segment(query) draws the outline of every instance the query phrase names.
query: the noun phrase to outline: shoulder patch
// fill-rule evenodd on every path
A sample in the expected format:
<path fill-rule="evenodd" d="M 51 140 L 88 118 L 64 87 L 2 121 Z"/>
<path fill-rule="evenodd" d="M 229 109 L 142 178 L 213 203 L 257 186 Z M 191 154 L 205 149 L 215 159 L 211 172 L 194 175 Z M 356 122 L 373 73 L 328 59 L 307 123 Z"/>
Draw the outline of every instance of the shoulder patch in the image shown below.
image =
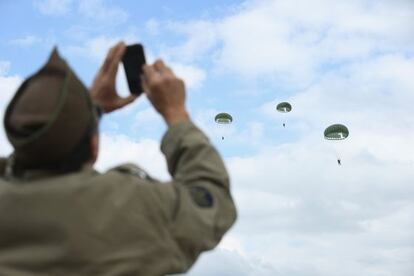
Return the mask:
<path fill-rule="evenodd" d="M 190 188 L 190 194 L 194 202 L 200 207 L 206 208 L 208 207 L 212 207 L 214 203 L 214 199 L 211 193 L 206 188 L 198 186 L 195 186 Z"/>

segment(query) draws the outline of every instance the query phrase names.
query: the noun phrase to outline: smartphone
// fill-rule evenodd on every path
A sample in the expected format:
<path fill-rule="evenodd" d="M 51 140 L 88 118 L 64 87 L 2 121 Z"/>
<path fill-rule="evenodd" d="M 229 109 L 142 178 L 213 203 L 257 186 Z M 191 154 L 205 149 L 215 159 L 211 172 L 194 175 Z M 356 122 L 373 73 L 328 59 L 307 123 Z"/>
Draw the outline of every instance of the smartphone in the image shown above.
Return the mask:
<path fill-rule="evenodd" d="M 139 44 L 134 44 L 126 47 L 126 50 L 122 60 L 124 67 L 129 88 L 131 94 L 139 95 L 143 92 L 143 88 L 141 83 L 142 67 L 146 62 L 143 45 Z"/>

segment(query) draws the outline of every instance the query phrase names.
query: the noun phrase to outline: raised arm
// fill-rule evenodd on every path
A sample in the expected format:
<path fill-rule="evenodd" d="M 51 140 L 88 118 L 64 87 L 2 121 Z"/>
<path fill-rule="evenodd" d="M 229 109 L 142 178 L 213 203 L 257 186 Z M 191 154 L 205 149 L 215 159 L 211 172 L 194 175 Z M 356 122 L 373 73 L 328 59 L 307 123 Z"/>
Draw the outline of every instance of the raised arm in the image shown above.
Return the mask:
<path fill-rule="evenodd" d="M 131 195 L 138 190 L 141 197 L 145 192 L 145 200 L 139 201 L 135 200 L 127 201 L 137 207 L 149 209 L 155 217 L 150 219 L 154 228 L 168 236 L 167 240 L 162 240 L 162 246 L 170 248 L 173 257 L 169 258 L 171 273 L 177 273 L 189 269 L 201 252 L 214 248 L 219 242 L 225 233 L 233 224 L 236 218 L 236 209 L 230 193 L 229 178 L 222 159 L 203 132 L 196 127 L 192 122 L 185 106 L 185 85 L 162 60 L 158 60 L 152 65 L 145 65 L 143 69 L 144 73 L 142 80 L 146 95 L 156 110 L 164 119 L 168 127 L 167 133 L 163 137 L 161 149 L 166 157 L 169 171 L 173 179 L 171 185 L 154 181 L 145 185 L 130 185 L 123 186 Z M 115 80 L 116 70 L 126 46 L 120 43 L 111 49 L 102 67 L 98 73 L 91 90 L 92 97 L 96 103 L 100 104 L 104 112 L 108 113 L 124 106 L 133 101 L 135 97 L 120 98 L 115 89 Z"/>
<path fill-rule="evenodd" d="M 148 97 L 154 107 L 163 117 L 169 128 L 162 141 L 161 149 L 166 157 L 169 171 L 173 178 L 173 183 L 176 193 L 176 211 L 173 219 L 172 234 L 182 253 L 185 257 L 186 267 L 189 268 L 201 252 L 214 248 L 234 222 L 236 218 L 236 212 L 229 188 L 229 178 L 222 159 L 203 132 L 196 127 L 191 121 L 185 106 L 185 89 L 184 82 L 173 74 L 171 69 L 165 65 L 163 61 L 159 60 L 152 65 L 144 66 L 144 85 Z"/>

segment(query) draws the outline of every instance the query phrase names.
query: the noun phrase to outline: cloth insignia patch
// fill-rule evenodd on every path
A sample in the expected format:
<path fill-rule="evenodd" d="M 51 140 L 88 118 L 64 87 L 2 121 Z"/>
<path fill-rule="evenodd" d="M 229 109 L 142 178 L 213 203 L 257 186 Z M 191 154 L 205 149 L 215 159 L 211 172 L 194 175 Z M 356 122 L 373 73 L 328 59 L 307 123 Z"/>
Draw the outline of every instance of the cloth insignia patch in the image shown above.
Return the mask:
<path fill-rule="evenodd" d="M 209 191 L 206 188 L 202 187 L 196 186 L 190 188 L 190 193 L 193 200 L 199 207 L 209 207 L 213 206 L 213 197 Z"/>

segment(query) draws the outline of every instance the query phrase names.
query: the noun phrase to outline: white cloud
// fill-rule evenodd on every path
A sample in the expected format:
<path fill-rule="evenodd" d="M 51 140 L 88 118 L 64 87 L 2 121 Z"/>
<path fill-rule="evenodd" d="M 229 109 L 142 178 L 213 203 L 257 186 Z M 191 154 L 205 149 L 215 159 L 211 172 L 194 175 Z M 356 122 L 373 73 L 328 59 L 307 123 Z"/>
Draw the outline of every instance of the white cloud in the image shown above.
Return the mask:
<path fill-rule="evenodd" d="M 0 92 L 1 90 L 0 97 L 0 120 L 1 124 L 0 131 L 0 156 L 6 156 L 12 152 L 12 148 L 5 135 L 3 123 L 4 113 L 8 104 L 12 98 L 18 87 L 22 81 L 21 77 L 17 76 L 11 76 L 7 75 L 8 71 L 10 67 L 10 62 L 0 61 Z"/>
<path fill-rule="evenodd" d="M 218 248 L 213 253 L 204 253 L 199 259 L 193 268 L 185 275 L 194 276 L 203 276 L 218 275 L 229 276 L 233 275 L 244 276 L 252 276 L 256 275 L 271 276 L 279 275 L 276 269 L 270 266 L 266 263 L 250 256 L 246 257 L 234 251 L 225 249 Z M 284 274 L 288 276 L 293 274 Z M 211 265 L 213 264 L 220 264 L 218 265 Z"/>
<path fill-rule="evenodd" d="M 120 64 L 118 67 L 117 79 L 116 80 L 116 85 L 119 96 L 120 95 L 124 97 L 129 95 L 130 94 L 126 76 L 123 64 Z"/>
<path fill-rule="evenodd" d="M 412 26 L 408 20 L 413 11 L 399 4 L 389 6 L 384 2 L 370 6 L 363 1 L 354 1 L 344 4 L 322 1 L 300 4 L 304 9 L 297 10 L 299 3 L 262 1 L 220 22 L 219 39 L 223 46 L 219 51 L 218 65 L 242 74 L 279 74 L 289 80 L 307 81 L 313 78 L 324 63 L 346 63 L 323 75 L 318 75 L 317 81 L 299 93 L 288 97 L 294 105 L 294 111 L 286 117 L 291 123 L 288 127 L 299 131 L 305 136 L 295 144 L 281 146 L 275 149 L 265 147 L 257 156 L 230 160 L 234 189 L 240 210 L 239 227 L 233 231 L 244 234 L 241 239 L 248 256 L 257 255 L 281 271 L 292 269 L 290 275 L 348 275 L 360 270 L 365 275 L 377 275 L 381 270 L 384 274 L 409 275 L 411 267 L 409 261 L 413 256 L 410 218 L 414 211 L 409 199 L 413 193 L 409 181 L 412 177 L 413 152 L 411 147 L 414 125 L 412 119 L 413 61 L 405 55 L 412 45 Z M 350 125 L 351 135 L 341 148 L 344 166 L 337 166 L 334 146 L 322 138 L 323 127 L 338 121 Z M 208 131 L 214 127 L 211 121 L 217 111 L 205 111 L 196 119 Z M 264 107 L 280 123 L 280 116 L 274 110 L 276 101 Z M 190 52 L 196 40 L 193 34 L 182 47 Z M 252 129 L 264 129 L 259 123 L 251 122 Z M 391 238 L 393 245 L 401 245 L 391 250 L 387 248 Z M 186 56 L 189 61 L 195 60 L 198 53 Z M 378 54 L 382 52 L 398 52 L 403 54 Z M 366 225 L 382 225 L 371 229 Z M 252 275 L 266 275 L 257 272 Z M 210 49 L 202 49 L 203 54 Z"/>
<path fill-rule="evenodd" d="M 200 88 L 206 78 L 206 72 L 202 69 L 198 67 L 191 65 L 184 64 L 176 62 L 174 62 L 169 64 L 173 70 L 176 75 L 184 80 L 187 88 L 189 90 Z"/>
<path fill-rule="evenodd" d="M 35 0 L 34 3 L 35 8 L 45 15 L 55 16 L 59 16 L 64 15 L 70 12 L 74 1 L 72 0 Z"/>
<path fill-rule="evenodd" d="M 37 37 L 32 35 L 29 35 L 24 37 L 15 39 L 10 41 L 11 44 L 14 45 L 22 47 L 30 47 L 42 41 L 41 39 Z"/>
<path fill-rule="evenodd" d="M 165 49 L 165 54 L 185 62 L 190 62 L 204 60 L 206 54 L 212 50 L 212 48 L 216 46 L 219 38 L 217 30 L 217 25 L 213 22 L 199 20 L 201 21 L 184 22 L 186 23 L 176 22 L 167 22 L 165 28 L 167 31 L 171 31 L 186 36 L 188 39 L 183 44 Z M 158 24 L 158 29 L 160 29 L 160 24 Z"/>
<path fill-rule="evenodd" d="M 255 118 L 241 123 L 236 116 L 231 124 L 217 124 L 214 119 L 217 114 L 223 112 L 228 112 L 228 110 L 208 109 L 199 109 L 193 112 L 193 119 L 196 123 L 206 134 L 215 145 L 225 148 L 228 146 L 237 147 L 235 146 L 243 147 L 247 146 L 252 147 L 259 148 L 263 145 L 265 134 L 266 123 Z"/>
<path fill-rule="evenodd" d="M 193 119 L 196 123 L 207 135 L 212 141 L 221 141 L 223 136 L 226 140 L 232 140 L 237 139 L 236 130 L 234 124 L 218 124 L 213 120 L 218 113 L 226 111 L 221 110 L 211 109 L 205 109 L 203 110 L 197 110 L 197 112 L 194 112 L 194 117 Z"/>
<path fill-rule="evenodd" d="M 163 123 L 161 115 L 157 113 L 157 111 L 151 106 L 149 107 L 148 107 L 143 110 L 137 112 L 135 116 L 135 121 L 134 128 L 142 129 L 144 127 L 158 128 L 163 125 Z"/>
<path fill-rule="evenodd" d="M 76 15 L 88 20 L 91 20 L 99 23 L 100 25 L 109 23 L 112 26 L 124 23 L 128 17 L 128 13 L 124 10 L 114 5 L 108 5 L 104 0 L 80 0 L 76 1 L 72 0 L 34 0 L 34 6 L 40 13 L 51 16 L 57 16 L 67 15 L 76 11 Z"/>
<path fill-rule="evenodd" d="M 252 266 L 258 260 L 268 264 L 281 275 L 349 275 L 359 270 L 364 275 L 375 275 L 379 271 L 393 275 L 410 275 L 414 237 L 412 233 L 414 209 L 411 199 L 414 192 L 410 181 L 414 176 L 411 164 L 373 162 L 360 156 L 360 152 L 345 152 L 344 165 L 338 166 L 329 146 L 325 146 L 311 138 L 296 143 L 263 149 L 259 154 L 244 158 L 232 158 L 226 161 L 231 173 L 234 194 L 239 212 L 239 219 L 231 234 L 237 235 L 239 243 L 238 247 L 248 265 Z M 365 263 L 373 257 L 377 258 L 377 262 Z M 245 275 L 268 275 L 257 272 Z M 295 274 L 289 274 L 288 269 L 297 270 Z M 338 267 L 347 267 L 339 271 Z"/>
<path fill-rule="evenodd" d="M 325 127 L 333 123 L 343 123 L 349 127 L 351 133 L 349 138 L 352 142 L 350 148 L 363 150 L 382 161 L 395 162 L 413 162 L 414 149 L 409 145 L 414 137 L 414 122 L 412 108 L 409 103 L 414 101 L 414 96 L 411 92 L 414 88 L 414 80 L 410 77 L 414 72 L 414 59 L 408 59 L 400 55 L 386 55 L 370 60 L 351 64 L 321 77 L 320 81 L 288 99 L 293 105 L 293 111 L 285 116 L 295 128 L 295 123 L 299 121 L 302 126 L 301 132 L 305 135 L 321 135 Z M 262 106 L 262 112 L 268 116 L 280 119 L 281 115 L 274 111 L 275 102 L 273 101 Z"/>
<path fill-rule="evenodd" d="M 80 0 L 78 8 L 79 13 L 86 18 L 94 20 L 101 22 L 106 22 L 111 24 L 112 26 L 118 24 L 122 23 L 126 21 L 128 17 L 128 15 L 126 11 L 114 5 L 110 6 L 106 4 L 103 0 Z"/>
<path fill-rule="evenodd" d="M 126 34 L 113 37 L 102 35 L 87 39 L 83 44 L 77 45 L 71 45 L 64 47 L 64 51 L 71 55 L 81 56 L 93 60 L 93 61 L 102 63 L 106 56 L 109 49 L 119 41 L 123 41 L 127 44 L 137 43 L 141 39 L 134 33 L 124 33 Z M 174 70 L 175 74 L 184 80 L 188 90 L 195 90 L 201 87 L 206 77 L 206 71 L 197 66 L 180 62 L 172 62 L 168 62 L 168 65 Z M 153 53 L 149 50 L 146 51 L 147 63 L 150 64 L 154 59 Z M 123 68 L 120 68 L 118 75 L 123 74 Z M 124 88 L 126 82 L 122 81 L 122 87 Z M 121 84 L 119 80 L 117 84 Z"/>
<path fill-rule="evenodd" d="M 99 159 L 95 167 L 101 171 L 104 171 L 112 167 L 125 163 L 134 163 L 140 166 L 149 172 L 150 175 L 156 178 L 167 181 L 171 178 L 168 173 L 165 159 L 159 148 L 160 146 L 158 141 L 148 139 L 137 141 L 135 141 L 124 135 L 110 135 L 103 133 L 100 138 L 100 148 Z"/>
<path fill-rule="evenodd" d="M 266 76 L 280 82 L 303 87 L 314 81 L 319 71 L 328 66 L 369 58 L 376 53 L 400 51 L 412 51 L 414 44 L 413 34 L 414 30 L 411 20 L 414 15 L 413 3 L 406 1 L 393 2 L 356 0 L 344 2 L 335 2 L 326 0 L 300 1 L 272 1 L 248 1 L 239 9 L 222 19 L 167 23 L 167 30 L 187 35 L 188 39 L 180 46 L 172 48 L 173 55 L 180 56 L 189 62 L 196 60 L 207 55 L 215 61 L 218 69 L 237 73 L 250 78 Z"/>
<path fill-rule="evenodd" d="M 9 70 L 10 68 L 10 62 L 4 61 L 0 61 L 0 76 L 5 76 Z"/>
<path fill-rule="evenodd" d="M 64 48 L 70 54 L 81 56 L 89 58 L 93 58 L 96 61 L 104 62 L 103 61 L 109 49 L 122 39 L 118 38 L 101 35 L 87 40 L 81 45 L 71 45 Z"/>
<path fill-rule="evenodd" d="M 296 80 L 307 82 L 313 79 L 315 72 L 321 64 L 368 57 L 377 51 L 410 49 L 408 45 L 404 46 L 402 42 L 409 40 L 409 45 L 414 45 L 414 40 L 406 39 L 413 30 L 407 25 L 410 17 L 410 12 L 406 12 L 404 6 L 394 5 L 374 4 L 370 7 L 365 1 L 351 1 L 343 3 L 321 0 L 303 3 L 296 1 L 263 1 L 256 5 L 224 20 L 221 26 L 221 34 L 224 46 L 218 63 L 232 70 L 247 75 L 253 74 L 274 73 L 287 76 Z M 390 34 L 395 41 L 390 42 Z M 298 5 L 302 6 L 300 10 L 296 9 Z M 245 33 L 252 34 L 246 37 Z"/>
<path fill-rule="evenodd" d="M 212 274 L 221 269 L 221 275 L 351 275 L 357 272 L 362 275 L 411 275 L 414 270 L 414 237 L 412 233 L 414 212 L 412 184 L 414 159 L 414 115 L 412 107 L 414 84 L 413 36 L 414 28 L 410 18 L 414 17 L 413 1 L 353 1 L 342 2 L 316 0 L 312 1 L 250 1 L 228 16 L 221 19 L 181 22 L 169 25 L 171 30 L 188 35 L 188 40 L 174 49 L 172 55 L 187 51 L 186 62 L 196 62 L 200 53 L 214 60 L 219 73 L 236 73 L 248 79 L 256 78 L 278 84 L 288 84 L 290 93 L 275 95 L 275 99 L 263 104 L 258 113 L 254 106 L 244 112 L 255 112 L 256 116 L 241 126 L 226 128 L 233 142 L 250 146 L 256 140 L 258 153 L 251 156 L 228 158 L 227 163 L 230 170 L 234 193 L 239 210 L 239 220 L 228 236 L 237 237 L 236 250 L 232 252 L 232 260 L 208 255 L 198 263 L 192 271 L 193 275 Z M 350 138 L 335 144 L 323 139 L 323 130 L 332 123 L 343 123 L 350 128 Z M 199 110 L 195 120 L 212 137 L 217 136 L 212 119 L 219 110 Z M 293 103 L 293 111 L 288 114 L 276 113 L 275 106 L 280 100 Z M 203 33 L 197 30 L 197 21 L 206 28 L 208 42 L 198 42 Z M 266 128 L 274 129 L 275 142 L 265 135 L 270 133 Z M 292 136 L 285 139 L 290 143 L 280 144 L 279 136 Z M 287 120 L 287 129 L 278 128 L 283 120 Z M 336 165 L 337 156 L 342 158 L 342 166 Z M 263 264 L 269 271 L 254 266 L 258 263 Z M 208 45 L 197 50 L 196 43 Z M 211 263 L 220 264 L 211 269 Z M 225 265 L 234 264 L 233 270 Z"/>
<path fill-rule="evenodd" d="M 64 51 L 71 55 L 83 57 L 98 63 L 103 63 L 106 56 L 110 48 L 114 46 L 119 42 L 122 41 L 128 45 L 129 44 L 137 43 L 138 40 L 139 42 L 139 38 L 134 32 L 130 32 L 114 36 L 100 35 L 84 39 L 81 43 L 69 45 L 64 47 Z"/>
<path fill-rule="evenodd" d="M 414 191 L 412 186 L 414 158 L 414 115 L 412 107 L 414 100 L 414 62 L 413 58 L 414 38 L 414 3 L 410 1 L 361 0 L 341 1 L 316 0 L 308 1 L 280 1 L 258 0 L 246 2 L 223 18 L 177 22 L 148 21 L 146 26 L 148 33 L 161 37 L 166 30 L 187 37 L 182 43 L 164 51 L 169 60 L 180 61 L 173 67 L 187 82 L 188 88 L 199 88 L 211 72 L 194 65 L 205 60 L 213 63 L 215 74 L 232 73 L 243 77 L 246 82 L 256 78 L 278 86 L 288 85 L 290 93 L 277 93 L 274 100 L 267 98 L 257 112 L 256 100 L 252 98 L 252 108 L 242 112 L 255 112 L 254 120 L 232 125 L 219 130 L 213 119 L 220 110 L 201 109 L 194 113 L 196 122 L 217 142 L 222 135 L 232 138 L 222 143 L 223 147 L 238 145 L 255 146 L 257 152 L 249 156 L 240 151 L 226 162 L 231 174 L 232 188 L 239 211 L 239 220 L 216 251 L 204 255 L 188 275 L 339 275 L 412 275 L 414 254 L 414 206 L 412 202 Z M 165 179 L 169 178 L 158 142 L 154 140 L 135 141 L 125 136 L 102 134 L 101 158 L 97 164 L 100 170 L 129 161 L 140 164 L 154 175 Z M 72 49 L 78 54 L 102 61 L 109 46 L 118 40 L 107 36 L 97 36 Z M 338 143 L 323 140 L 323 130 L 327 125 L 338 122 L 346 124 L 350 130 L 350 138 Z M 282 115 L 276 112 L 275 104 L 281 100 L 293 103 L 293 112 Z M 155 120 L 156 113 L 148 107 L 139 112 L 140 127 L 148 120 Z M 134 117 L 138 104 L 113 115 Z M 286 130 L 279 126 L 285 118 L 287 122 Z M 342 167 L 336 164 L 338 154 L 342 159 Z M 0 64 L 0 72 L 8 67 L 7 63 Z M 83 16 L 91 19 L 93 15 L 84 12 Z M 287 136 L 282 145 L 278 138 Z M 275 130 L 270 138 L 268 128 Z M 103 4 L 99 0 L 89 4 Z"/>
<path fill-rule="evenodd" d="M 153 18 L 150 18 L 145 24 L 146 31 L 150 34 L 154 36 L 158 35 L 160 32 L 160 22 L 157 20 Z"/>

